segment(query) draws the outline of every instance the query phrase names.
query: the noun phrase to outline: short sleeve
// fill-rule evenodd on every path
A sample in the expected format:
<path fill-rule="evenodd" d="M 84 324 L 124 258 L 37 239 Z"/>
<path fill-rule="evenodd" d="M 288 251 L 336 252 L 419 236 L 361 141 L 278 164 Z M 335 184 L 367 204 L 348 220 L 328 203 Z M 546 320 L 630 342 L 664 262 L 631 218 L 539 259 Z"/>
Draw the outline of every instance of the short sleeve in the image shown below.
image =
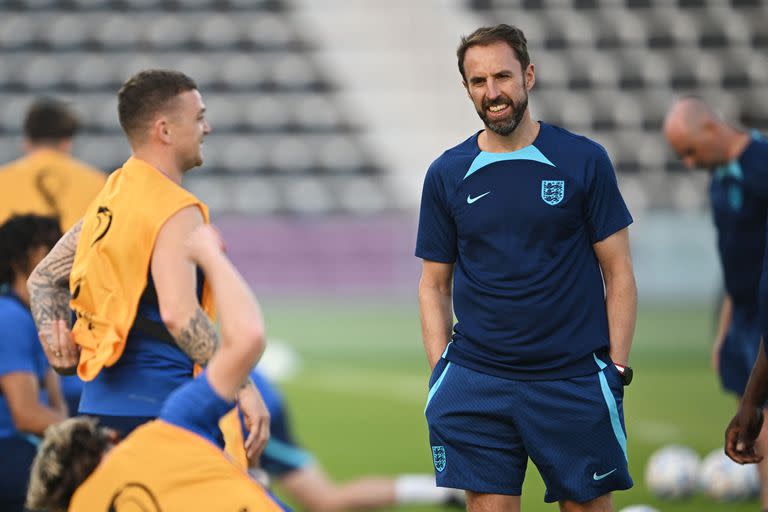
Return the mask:
<path fill-rule="evenodd" d="M 768 201 L 768 141 L 756 135 L 752 135 L 754 139 L 741 156 L 738 163 L 743 180 L 745 188 L 763 201 Z"/>
<path fill-rule="evenodd" d="M 198 377 L 183 385 L 168 397 L 160 413 L 159 418 L 164 421 L 195 433 L 223 448 L 223 440 L 218 424 L 220 419 L 232 409 L 235 404 L 219 397 L 211 387 L 207 378 L 207 373 L 203 372 Z"/>
<path fill-rule="evenodd" d="M 596 152 L 591 171 L 590 182 L 587 187 L 588 195 L 586 202 L 586 215 L 587 225 L 591 242 L 596 243 L 606 238 L 631 224 L 633 220 L 619 190 L 614 170 L 609 158 L 604 149 L 600 148 Z"/>
<path fill-rule="evenodd" d="M 450 208 L 445 187 L 440 174 L 439 160 L 432 164 L 425 177 L 422 194 L 415 255 L 422 259 L 444 263 L 454 263 L 457 255 L 457 234 L 454 220 L 450 212 Z"/>
<path fill-rule="evenodd" d="M 11 314 L 0 314 L 0 377 L 15 372 L 27 372 L 37 375 L 38 369 L 34 350 L 38 342 L 37 334 L 34 330 L 30 333 L 26 326 L 26 322 L 20 321 L 25 319 L 15 319 Z M 34 339 L 29 339 L 29 335 L 34 335 Z"/>

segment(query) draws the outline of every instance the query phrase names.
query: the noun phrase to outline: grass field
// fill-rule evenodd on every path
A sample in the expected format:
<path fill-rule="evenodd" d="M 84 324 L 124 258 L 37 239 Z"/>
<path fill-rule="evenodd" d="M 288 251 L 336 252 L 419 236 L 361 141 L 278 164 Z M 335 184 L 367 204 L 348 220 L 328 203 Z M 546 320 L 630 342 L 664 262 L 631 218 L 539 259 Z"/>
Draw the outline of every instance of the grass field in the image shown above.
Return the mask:
<path fill-rule="evenodd" d="M 290 405 L 298 437 L 315 455 L 335 479 L 346 479 L 363 474 L 395 474 L 405 472 L 432 472 L 432 466 L 423 411 L 426 395 L 427 368 L 421 344 L 415 301 L 409 299 L 402 302 L 342 301 L 284 301 L 264 304 L 270 338 L 284 340 L 298 352 L 303 363 L 298 376 L 280 385 Z M 646 460 L 655 449 L 667 443 L 684 443 L 703 455 L 721 446 L 724 428 L 735 409 L 735 400 L 721 391 L 709 364 L 712 324 L 712 308 L 664 307 L 641 307 L 632 358 L 636 381 L 625 391 L 625 413 L 627 420 L 630 468 L 636 484 L 632 490 L 614 495 L 616 510 L 631 504 L 650 504 L 663 511 L 745 511 L 758 509 L 758 503 L 717 504 L 700 495 L 683 502 L 662 502 L 652 497 L 644 487 L 642 477 Z M 531 463 L 523 491 L 523 510 L 527 512 L 558 510 L 556 505 L 543 504 L 544 486 Z M 399 510 L 428 512 L 440 508 L 412 507 Z"/>

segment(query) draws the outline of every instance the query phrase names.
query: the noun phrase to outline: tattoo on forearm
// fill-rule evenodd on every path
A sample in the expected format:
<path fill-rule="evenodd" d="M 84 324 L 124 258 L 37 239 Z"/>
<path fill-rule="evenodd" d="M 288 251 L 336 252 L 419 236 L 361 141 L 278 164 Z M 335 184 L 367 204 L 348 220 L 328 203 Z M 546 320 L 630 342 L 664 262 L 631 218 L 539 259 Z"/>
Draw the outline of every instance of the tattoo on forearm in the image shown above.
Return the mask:
<path fill-rule="evenodd" d="M 174 336 L 179 347 L 194 361 L 199 364 L 206 364 L 213 354 L 218 346 L 219 342 L 218 334 L 208 317 L 201 308 L 198 308 L 195 314 L 178 334 Z"/>
<path fill-rule="evenodd" d="M 82 221 L 80 221 L 62 237 L 50 252 L 35 269 L 28 280 L 28 286 L 30 297 L 30 305 L 34 320 L 38 330 L 45 330 L 53 320 L 64 320 L 69 322 L 70 316 L 69 303 L 70 299 L 69 284 L 69 277 L 74 260 L 77 244 L 82 227 Z"/>

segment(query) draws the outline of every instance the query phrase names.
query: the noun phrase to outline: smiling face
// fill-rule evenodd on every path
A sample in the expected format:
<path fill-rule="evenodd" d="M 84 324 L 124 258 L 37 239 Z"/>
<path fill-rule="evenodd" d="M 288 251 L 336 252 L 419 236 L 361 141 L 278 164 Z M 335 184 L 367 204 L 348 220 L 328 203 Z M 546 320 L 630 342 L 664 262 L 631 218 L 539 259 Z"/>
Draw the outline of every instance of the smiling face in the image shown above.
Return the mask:
<path fill-rule="evenodd" d="M 534 66 L 530 63 L 524 71 L 514 51 L 506 42 L 498 42 L 485 46 L 477 45 L 469 48 L 464 56 L 465 86 L 478 114 L 488 129 L 496 134 L 504 136 L 512 134 L 524 118 L 528 107 L 528 93 L 535 81 Z"/>
<path fill-rule="evenodd" d="M 205 106 L 198 90 L 191 90 L 181 93 L 174 101 L 174 107 L 167 119 L 167 130 L 174 135 L 171 139 L 182 170 L 186 170 L 202 165 L 203 161 L 201 147 L 204 138 L 211 130 L 205 116 Z"/>

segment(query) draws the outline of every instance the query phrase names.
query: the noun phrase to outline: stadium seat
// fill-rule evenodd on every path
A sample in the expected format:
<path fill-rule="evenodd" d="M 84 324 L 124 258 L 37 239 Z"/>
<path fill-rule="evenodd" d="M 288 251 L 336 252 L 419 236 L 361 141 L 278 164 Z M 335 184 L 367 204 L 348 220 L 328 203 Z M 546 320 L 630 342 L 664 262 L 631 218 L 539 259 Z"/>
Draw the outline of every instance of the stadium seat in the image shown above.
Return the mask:
<path fill-rule="evenodd" d="M 385 209 L 388 204 L 383 185 L 379 179 L 361 176 L 357 176 L 332 180 L 333 188 L 339 191 L 338 196 L 341 207 L 346 211 L 357 214 L 368 214 L 377 213 Z"/>
<path fill-rule="evenodd" d="M 334 208 L 336 203 L 333 199 L 328 186 L 326 186 L 324 181 L 318 178 L 305 176 L 286 180 L 282 182 L 282 189 L 286 204 L 289 210 L 299 213 L 308 214 L 322 214 L 331 212 Z"/>
<path fill-rule="evenodd" d="M 314 85 L 317 81 L 317 77 L 311 63 L 305 58 L 297 54 L 293 53 L 284 55 L 279 58 L 272 57 L 270 77 L 278 87 L 289 88 L 307 89 Z"/>
<path fill-rule="evenodd" d="M 195 38 L 201 45 L 210 49 L 219 49 L 233 46 L 240 40 L 240 29 L 235 19 L 231 16 L 220 14 L 206 19 L 202 21 L 201 25 L 195 34 Z"/>
<path fill-rule="evenodd" d="M 196 25 L 189 17 L 181 17 L 174 15 L 161 15 L 147 21 L 148 25 L 145 30 L 144 35 L 144 39 L 152 48 L 159 49 L 166 49 L 178 47 L 191 39 L 191 34 L 197 31 Z"/>
<path fill-rule="evenodd" d="M 318 129 L 331 131 L 341 126 L 342 122 L 340 114 L 334 104 L 328 96 L 315 94 L 298 94 L 287 97 L 285 103 L 293 109 L 292 118 L 298 125 L 312 129 Z"/>
<path fill-rule="evenodd" d="M 129 16 L 121 14 L 109 16 L 101 23 L 95 27 L 93 35 L 95 41 L 102 47 L 106 49 L 120 49 L 130 47 L 137 44 L 141 36 L 141 31 L 137 29 L 136 22 L 132 22 Z"/>
<path fill-rule="evenodd" d="M 252 129 L 259 130 L 279 130 L 285 127 L 291 120 L 290 114 L 283 102 L 273 95 L 260 94 L 254 96 L 243 102 L 240 106 L 245 124 Z"/>
<path fill-rule="evenodd" d="M 256 16 L 250 16 L 246 22 L 243 29 L 243 38 L 258 47 L 269 48 L 274 48 L 285 47 L 294 41 L 293 29 L 280 17 L 268 14 L 263 14 Z"/>
<path fill-rule="evenodd" d="M 324 136 L 316 137 L 313 143 L 317 157 L 317 164 L 329 173 L 356 173 L 364 165 L 365 159 L 358 146 L 358 143 L 349 137 L 342 135 L 336 135 L 332 136 Z"/>
<path fill-rule="evenodd" d="M 313 149 L 308 140 L 303 137 L 291 135 L 278 135 L 273 137 L 269 142 L 269 153 L 267 157 L 267 161 L 277 172 L 284 173 L 306 173 L 316 165 L 315 156 Z"/>
<path fill-rule="evenodd" d="M 240 88 L 251 89 L 258 87 L 261 83 L 265 82 L 270 75 L 269 71 L 265 63 L 265 58 L 258 54 L 231 54 L 222 58 L 223 62 L 217 64 L 222 65 L 219 69 L 219 77 L 218 81 L 236 89 Z"/>

